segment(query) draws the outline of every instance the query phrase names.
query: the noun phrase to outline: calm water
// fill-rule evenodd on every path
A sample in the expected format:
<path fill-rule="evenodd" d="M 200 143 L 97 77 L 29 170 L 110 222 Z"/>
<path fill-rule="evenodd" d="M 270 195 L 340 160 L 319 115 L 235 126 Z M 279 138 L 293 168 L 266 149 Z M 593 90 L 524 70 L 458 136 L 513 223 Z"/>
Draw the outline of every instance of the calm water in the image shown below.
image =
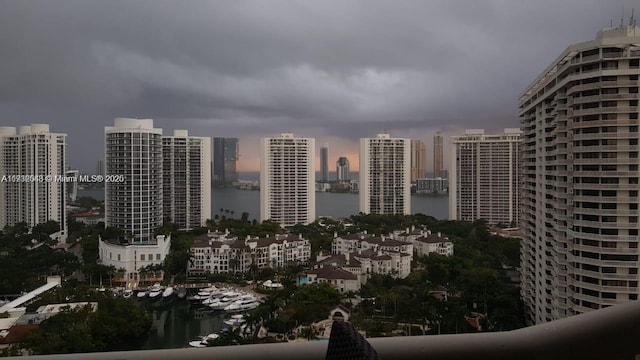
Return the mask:
<path fill-rule="evenodd" d="M 151 314 L 153 321 L 153 326 L 148 339 L 142 349 L 182 348 L 188 346 L 188 342 L 200 336 L 204 336 L 214 332 L 218 332 L 227 325 L 223 324 L 224 312 L 204 312 L 202 308 L 198 309 L 190 308 L 188 301 L 175 299 L 172 303 L 161 307 L 152 307 L 146 306 Z"/>
<path fill-rule="evenodd" d="M 212 216 L 223 214 L 230 216 L 224 212 L 220 213 L 220 209 L 227 209 L 234 212 L 233 216 L 239 217 L 242 212 L 248 211 L 250 219 L 259 218 L 259 191 L 243 190 L 232 188 L 212 188 Z M 316 192 L 316 216 L 348 217 L 359 212 L 359 205 L 358 194 L 345 193 Z M 448 196 L 418 196 L 414 195 L 411 199 L 412 214 L 420 213 L 432 216 L 439 219 L 448 219 Z M 100 200 L 104 200 L 104 190 L 82 190 L 78 192 L 78 196 L 88 196 Z"/>

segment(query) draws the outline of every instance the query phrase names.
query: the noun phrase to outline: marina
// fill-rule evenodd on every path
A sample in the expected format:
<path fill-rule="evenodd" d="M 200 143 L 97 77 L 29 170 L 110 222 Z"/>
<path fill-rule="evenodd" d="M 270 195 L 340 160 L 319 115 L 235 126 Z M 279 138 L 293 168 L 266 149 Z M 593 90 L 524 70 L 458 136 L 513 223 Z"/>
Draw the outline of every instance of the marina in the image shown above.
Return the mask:
<path fill-rule="evenodd" d="M 114 296 L 120 296 L 136 303 L 145 308 L 152 318 L 153 323 L 149 338 L 144 346 L 144 349 L 196 347 L 206 347 L 208 342 L 216 339 L 224 332 L 239 328 L 241 333 L 248 333 L 254 329 L 246 329 L 243 313 L 258 307 L 263 299 L 263 295 L 256 294 L 248 289 L 222 285 L 200 284 L 192 284 L 164 287 L 157 283 L 149 287 L 141 287 L 134 289 L 115 288 L 111 290 Z"/>

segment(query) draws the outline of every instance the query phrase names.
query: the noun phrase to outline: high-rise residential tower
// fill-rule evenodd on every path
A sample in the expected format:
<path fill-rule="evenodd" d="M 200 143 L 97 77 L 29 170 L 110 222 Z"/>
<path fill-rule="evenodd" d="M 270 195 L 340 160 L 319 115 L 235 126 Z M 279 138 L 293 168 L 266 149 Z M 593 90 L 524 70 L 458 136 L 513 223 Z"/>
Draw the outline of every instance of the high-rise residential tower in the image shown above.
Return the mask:
<path fill-rule="evenodd" d="M 328 182 L 329 180 L 329 172 L 328 153 L 329 151 L 328 144 L 325 143 L 320 149 L 320 164 L 321 182 Z"/>
<path fill-rule="evenodd" d="M 416 179 L 422 178 L 426 178 L 426 148 L 425 144 L 421 141 L 417 140 L 411 140 L 411 177 L 410 179 L 411 183 L 415 183 Z"/>
<path fill-rule="evenodd" d="M 100 159 L 102 160 L 98 160 L 96 164 L 95 175 L 100 175 L 104 176 L 105 172 L 104 171 L 104 160 Z"/>
<path fill-rule="evenodd" d="M 308 224 L 315 220 L 315 139 L 294 137 L 292 133 L 284 133 L 277 137 L 263 138 L 260 145 L 262 150 L 260 178 L 260 221 L 271 219 L 283 226 L 291 226 L 299 223 Z"/>
<path fill-rule="evenodd" d="M 601 30 L 593 40 L 569 46 L 532 83 L 519 100 L 519 114 L 523 131 L 523 179 L 521 228 L 523 236 L 521 258 L 521 292 L 530 322 L 540 323 L 638 299 L 640 278 L 639 271 L 640 242 L 638 217 L 640 164 L 639 126 L 640 26 L 623 26 Z"/>
<path fill-rule="evenodd" d="M 519 219 L 519 203 L 520 189 L 519 185 L 521 129 L 505 129 L 503 134 L 493 135 L 486 135 L 483 130 L 466 130 L 465 135 L 452 137 L 451 161 L 451 169 L 449 179 L 449 219 L 473 221 L 484 218 L 489 224 L 501 224 L 509 226 L 517 226 Z"/>
<path fill-rule="evenodd" d="M 0 228 L 21 222 L 25 222 L 30 227 L 52 220 L 58 221 L 60 227 L 60 235 L 59 240 L 64 240 L 66 236 L 67 221 L 66 214 L 66 188 L 67 184 L 65 180 L 67 134 L 51 133 L 48 124 L 33 124 L 29 126 L 21 126 L 18 131 L 13 127 L 0 127 L 0 176 L 9 176 L 0 183 Z"/>
<path fill-rule="evenodd" d="M 218 137 L 214 138 L 213 151 L 214 154 L 213 167 L 214 184 L 224 186 L 228 186 L 238 181 L 239 177 L 237 168 L 239 157 L 239 140 L 236 138 L 225 138 Z"/>
<path fill-rule="evenodd" d="M 410 193 L 410 165 L 411 159 L 410 148 L 410 139 L 400 138 L 392 138 L 387 134 L 380 134 L 375 138 L 364 138 L 360 139 L 359 197 L 360 211 L 366 214 L 411 214 Z"/>
<path fill-rule="evenodd" d="M 443 158 L 443 139 L 439 131 L 434 135 L 433 142 L 433 162 L 434 160 L 433 167 L 434 171 L 433 176 L 434 178 L 438 177 L 442 177 L 442 170 L 444 170 L 443 163 L 444 165 Z"/>
<path fill-rule="evenodd" d="M 346 181 L 350 180 L 350 167 L 348 158 L 344 157 L 339 157 L 339 158 L 336 163 L 336 180 L 339 181 Z"/>
<path fill-rule="evenodd" d="M 146 242 L 152 239 L 156 228 L 163 224 L 162 129 L 153 127 L 153 120 L 146 119 L 116 118 L 114 126 L 105 128 L 105 176 L 119 181 L 110 181 L 105 183 L 105 225 L 123 230 L 127 236 L 132 236 L 134 242 Z"/>
<path fill-rule="evenodd" d="M 206 220 L 211 218 L 211 143 L 210 138 L 189 136 L 187 130 L 175 130 L 173 136 L 163 136 L 163 196 L 164 222 L 169 221 L 177 224 L 180 228 L 189 229 L 206 225 Z"/>

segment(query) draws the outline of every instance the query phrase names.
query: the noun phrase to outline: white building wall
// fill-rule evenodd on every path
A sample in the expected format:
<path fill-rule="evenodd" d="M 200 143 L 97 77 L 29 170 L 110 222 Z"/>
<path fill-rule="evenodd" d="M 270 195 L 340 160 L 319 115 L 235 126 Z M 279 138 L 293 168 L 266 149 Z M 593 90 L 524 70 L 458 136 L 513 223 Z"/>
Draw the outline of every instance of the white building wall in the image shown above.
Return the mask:
<path fill-rule="evenodd" d="M 482 129 L 466 130 L 465 136 L 452 137 L 452 159 L 449 190 L 450 210 L 449 218 L 453 220 L 461 220 L 474 221 L 478 219 L 485 219 L 491 224 L 514 224 L 519 222 L 519 209 L 518 204 L 520 188 L 519 189 L 520 157 L 519 152 L 522 132 L 518 129 L 505 129 L 503 134 L 495 135 L 486 135 Z"/>
<path fill-rule="evenodd" d="M 640 26 L 620 26 L 600 31 L 595 40 L 569 46 L 532 83 L 519 99 L 521 125 L 524 132 L 522 155 L 523 167 L 522 216 L 520 224 L 522 234 L 521 259 L 521 293 L 530 322 L 541 323 L 630 301 L 637 301 L 639 295 L 638 230 L 639 157 L 638 106 L 640 99 L 638 91 L 640 71 L 639 57 Z"/>
<path fill-rule="evenodd" d="M 113 266 L 117 269 L 124 269 L 126 273 L 125 275 L 127 280 L 134 280 L 138 279 L 139 270 L 149 265 L 161 265 L 170 249 L 171 240 L 170 236 L 158 235 L 156 241 L 143 244 L 141 243 L 123 245 L 115 244 L 99 239 L 99 254 L 102 265 L 109 266 Z"/>
<path fill-rule="evenodd" d="M 105 127 L 105 168 L 106 176 L 115 175 L 121 175 L 124 181 L 120 182 L 109 182 L 105 184 L 105 218 L 106 226 L 114 227 L 133 235 L 136 241 L 144 242 L 152 239 L 155 229 L 162 225 L 163 221 L 162 170 L 162 129 L 153 128 L 153 120 L 147 119 L 116 118 L 113 127 Z"/>
<path fill-rule="evenodd" d="M 380 134 L 375 138 L 360 138 L 360 167 L 359 174 L 360 178 L 359 191 L 360 212 L 367 214 L 411 214 L 410 196 L 411 186 L 410 182 L 411 176 L 411 152 L 410 139 L 398 138 L 392 138 L 387 134 Z"/>
<path fill-rule="evenodd" d="M 289 133 L 283 133 L 279 137 L 265 138 L 261 139 L 261 146 L 262 152 L 260 178 L 260 221 L 271 219 L 279 223 L 283 226 L 290 226 L 300 223 L 307 225 L 315 220 L 315 138 L 298 138 Z"/>
<path fill-rule="evenodd" d="M 207 220 L 211 218 L 211 139 L 207 137 L 201 137 L 189 136 L 187 130 L 175 130 L 173 136 L 163 136 L 163 218 L 177 224 L 182 228 L 189 229 L 205 225 Z"/>
<path fill-rule="evenodd" d="M 60 225 L 60 241 L 64 241 L 67 235 L 66 226 L 66 188 L 68 184 L 65 180 L 66 170 L 66 158 L 67 134 L 51 133 L 48 124 L 33 124 L 29 126 L 21 126 L 18 131 L 13 127 L 0 127 L 0 175 L 35 176 L 34 179 L 26 179 L 14 181 L 0 181 L 0 226 L 13 225 L 19 222 L 26 222 L 30 228 L 50 220 L 56 220 Z"/>

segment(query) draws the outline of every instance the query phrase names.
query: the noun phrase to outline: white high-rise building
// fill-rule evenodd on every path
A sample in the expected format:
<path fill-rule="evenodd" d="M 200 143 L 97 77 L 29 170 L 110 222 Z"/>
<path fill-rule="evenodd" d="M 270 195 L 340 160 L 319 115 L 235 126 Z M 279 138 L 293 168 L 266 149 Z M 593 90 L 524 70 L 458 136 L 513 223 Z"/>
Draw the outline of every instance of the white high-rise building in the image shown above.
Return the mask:
<path fill-rule="evenodd" d="M 18 131 L 13 127 L 0 127 L 0 177 L 8 177 L 0 181 L 0 228 L 22 222 L 26 222 L 30 228 L 53 219 L 60 224 L 59 240 L 63 241 L 66 237 L 66 179 L 65 175 L 67 135 L 59 133 L 51 133 L 48 124 L 33 124 L 29 126 L 21 126 Z"/>
<path fill-rule="evenodd" d="M 572 45 L 560 54 L 519 98 L 519 114 L 523 131 L 523 180 L 521 226 L 523 238 L 521 252 L 521 290 L 529 322 L 540 323 L 625 302 L 638 300 L 640 279 L 639 270 L 640 245 L 638 213 L 640 185 L 639 105 L 640 97 L 640 26 L 621 26 L 600 31 L 595 40 Z"/>
<path fill-rule="evenodd" d="M 505 129 L 503 134 L 493 135 L 488 135 L 478 128 L 465 131 L 465 136 L 452 136 L 451 165 L 449 177 L 449 219 L 473 221 L 484 218 L 489 224 L 499 224 L 517 226 L 519 219 L 519 194 L 520 153 L 521 133 L 520 129 Z"/>
<path fill-rule="evenodd" d="M 411 214 L 410 191 L 410 178 L 411 152 L 410 139 L 402 138 L 392 138 L 387 134 L 380 134 L 375 138 L 360 138 L 359 198 L 360 204 L 360 212 L 367 214 Z"/>
<path fill-rule="evenodd" d="M 127 236 L 132 236 L 135 242 L 145 242 L 152 241 L 155 229 L 163 224 L 162 129 L 153 127 L 153 119 L 146 119 L 116 118 L 114 126 L 105 128 L 105 176 L 115 181 L 105 182 L 105 225 L 123 230 Z"/>
<path fill-rule="evenodd" d="M 299 223 L 308 224 L 315 221 L 315 138 L 299 138 L 290 133 L 284 133 L 277 137 L 265 138 L 261 139 L 261 147 L 262 151 L 260 179 L 260 217 L 261 221 L 270 219 L 277 222 L 283 226 L 291 226 Z"/>
<path fill-rule="evenodd" d="M 206 220 L 211 219 L 211 139 L 207 137 L 201 137 L 189 136 L 187 130 L 175 130 L 173 136 L 162 136 L 163 150 L 163 197 L 164 221 L 172 222 L 184 229 L 189 229 L 206 225 Z"/>

